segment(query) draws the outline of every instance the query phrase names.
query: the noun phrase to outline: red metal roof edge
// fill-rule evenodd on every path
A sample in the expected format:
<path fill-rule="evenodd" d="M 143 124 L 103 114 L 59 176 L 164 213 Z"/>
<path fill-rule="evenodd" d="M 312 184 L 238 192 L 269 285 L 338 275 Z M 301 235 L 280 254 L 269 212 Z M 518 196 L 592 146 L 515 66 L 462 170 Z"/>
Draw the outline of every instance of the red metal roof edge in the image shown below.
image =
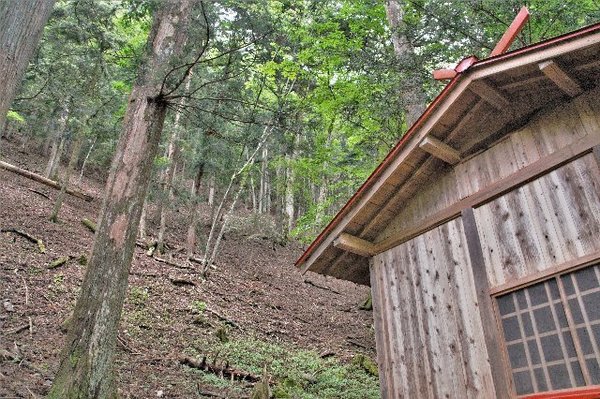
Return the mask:
<path fill-rule="evenodd" d="M 324 239 L 331 230 L 333 230 L 350 209 L 355 202 L 374 184 L 376 179 L 388 165 L 403 148 L 405 144 L 413 135 L 438 105 L 451 91 L 456 85 L 463 75 L 463 73 L 473 68 L 501 61 L 529 52 L 546 48 L 560 42 L 571 39 L 600 30 L 600 22 L 541 42 L 533 44 L 508 52 L 481 60 L 476 61 L 468 68 L 455 76 L 432 102 L 418 119 L 404 135 L 367 179 L 305 251 L 299 259 L 295 262 L 295 266 L 298 267 L 303 264 L 316 248 Z"/>

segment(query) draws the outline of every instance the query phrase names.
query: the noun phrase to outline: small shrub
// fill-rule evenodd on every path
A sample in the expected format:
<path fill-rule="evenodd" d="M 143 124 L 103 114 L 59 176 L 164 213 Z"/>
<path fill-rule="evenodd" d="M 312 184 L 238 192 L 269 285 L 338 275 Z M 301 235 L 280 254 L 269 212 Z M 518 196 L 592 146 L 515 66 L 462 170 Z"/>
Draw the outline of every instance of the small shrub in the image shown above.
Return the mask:
<path fill-rule="evenodd" d="M 149 292 L 147 287 L 137 287 L 133 286 L 130 291 L 129 298 L 130 303 L 138 307 L 144 307 L 146 303 L 149 298 Z"/>
<path fill-rule="evenodd" d="M 207 306 L 205 302 L 197 300 L 196 300 L 192 302 L 191 307 L 192 311 L 198 314 L 202 315 L 206 309 Z"/>

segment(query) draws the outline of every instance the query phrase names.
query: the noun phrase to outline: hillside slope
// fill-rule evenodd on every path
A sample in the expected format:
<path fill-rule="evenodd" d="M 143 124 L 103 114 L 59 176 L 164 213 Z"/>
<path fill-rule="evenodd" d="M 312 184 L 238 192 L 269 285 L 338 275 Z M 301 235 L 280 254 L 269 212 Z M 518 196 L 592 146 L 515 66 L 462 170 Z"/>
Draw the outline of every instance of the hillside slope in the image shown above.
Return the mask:
<path fill-rule="evenodd" d="M 131 271 L 129 292 L 120 328 L 117 365 L 122 396 L 135 398 L 168 397 L 247 397 L 250 387 L 247 383 L 229 384 L 193 371 L 180 363 L 181 355 L 205 357 L 217 364 L 229 361 L 231 367 L 243 368 L 233 363 L 244 346 L 266 351 L 271 360 L 259 359 L 275 370 L 277 358 L 282 353 L 310 350 L 329 358 L 327 364 L 348 364 L 357 353 L 374 358 L 374 343 L 371 312 L 359 310 L 357 305 L 367 296 L 368 288 L 313 274 L 302 276 L 292 265 L 301 252 L 300 246 L 293 243 L 283 246 L 252 234 L 227 233 L 216 267 L 207 280 L 200 279 L 196 264 L 185 262 L 179 249 L 182 245 L 187 215 L 176 210 L 170 217 L 168 242 L 172 248 L 166 256 L 183 268 L 156 261 L 137 247 Z M 43 241 L 46 251 L 41 253 L 38 246 L 12 231 L 0 233 L 0 360 L 0 397 L 32 397 L 46 394 L 57 366 L 61 347 L 65 336 L 63 324 L 73 307 L 85 268 L 84 264 L 93 243 L 93 234 L 80 223 L 83 218 L 95 220 L 101 204 L 102 183 L 85 178 L 81 188 L 97 197 L 90 203 L 68 196 L 62 210 L 59 224 L 47 220 L 58 191 L 0 169 L 0 229 L 14 229 L 25 232 Z M 43 169 L 44 161 L 39 155 L 20 152 L 14 144 L 2 142 L 3 160 L 38 173 Z M 66 263 L 54 269 L 47 268 L 52 261 L 65 256 L 70 257 Z M 207 230 L 209 209 L 205 209 L 203 228 Z M 239 220 L 251 218 L 240 211 Z M 273 386 L 281 381 L 273 377 Z"/>

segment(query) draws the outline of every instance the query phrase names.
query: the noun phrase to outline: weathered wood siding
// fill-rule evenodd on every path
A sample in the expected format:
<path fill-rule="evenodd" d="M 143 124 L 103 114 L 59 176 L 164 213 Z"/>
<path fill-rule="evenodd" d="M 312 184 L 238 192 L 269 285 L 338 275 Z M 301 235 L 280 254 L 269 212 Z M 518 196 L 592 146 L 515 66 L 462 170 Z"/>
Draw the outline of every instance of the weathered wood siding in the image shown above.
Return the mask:
<path fill-rule="evenodd" d="M 490 287 L 494 288 L 600 250 L 600 171 L 593 154 L 588 154 L 554 171 L 475 210 L 475 216 L 480 234 L 486 268 Z"/>
<path fill-rule="evenodd" d="M 459 218 L 375 257 L 371 266 L 371 282 L 375 320 L 377 350 L 383 398 L 493 398 L 495 394 L 478 308 L 470 261 L 461 220 Z"/>
<path fill-rule="evenodd" d="M 447 207 L 472 194 L 561 149 L 588 135 L 600 135 L 600 89 L 596 89 L 568 102 L 559 104 L 540 113 L 522 128 L 507 135 L 503 139 L 487 150 L 453 167 L 449 167 L 442 175 L 432 176 L 430 183 L 400 209 L 384 231 L 374 241 L 379 242 L 418 224 L 428 216 Z"/>

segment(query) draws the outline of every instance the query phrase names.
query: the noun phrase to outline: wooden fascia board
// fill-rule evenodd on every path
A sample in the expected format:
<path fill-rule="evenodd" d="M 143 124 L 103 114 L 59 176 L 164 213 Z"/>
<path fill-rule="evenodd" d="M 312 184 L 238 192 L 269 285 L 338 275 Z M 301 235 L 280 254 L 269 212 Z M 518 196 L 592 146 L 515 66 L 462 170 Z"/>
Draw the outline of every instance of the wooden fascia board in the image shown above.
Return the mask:
<path fill-rule="evenodd" d="M 375 248 L 374 244 L 370 242 L 360 238 L 346 233 L 343 233 L 334 240 L 334 246 L 338 248 L 364 257 L 368 257 L 373 256 L 375 252 Z"/>
<path fill-rule="evenodd" d="M 583 92 L 583 90 L 577 81 L 561 68 L 556 62 L 551 60 L 547 61 L 544 61 L 538 64 L 539 68 L 545 76 L 551 80 L 564 92 L 571 97 L 577 96 Z"/>
<path fill-rule="evenodd" d="M 423 220 L 395 235 L 375 244 L 375 253 L 380 254 L 432 229 L 458 217 L 464 209 L 478 207 L 545 174 L 546 174 L 575 159 L 593 151 L 593 147 L 600 144 L 600 131 L 593 134 L 589 134 L 583 138 L 535 162 L 465 198 L 431 215 Z"/>
<path fill-rule="evenodd" d="M 445 143 L 430 135 L 428 135 L 423 139 L 419 145 L 420 148 L 431 155 L 451 165 L 454 165 L 461 161 L 461 155 L 457 150 Z"/>
<path fill-rule="evenodd" d="M 560 42 L 537 50 L 533 49 L 520 54 L 507 53 L 492 59 L 479 61 L 472 66 L 469 70 L 470 77 L 474 80 L 481 79 L 526 65 L 533 64 L 558 57 L 575 50 L 591 46 L 600 43 L 600 30 L 596 32 L 564 42 Z"/>
<path fill-rule="evenodd" d="M 301 273 L 308 271 L 310 267 L 333 242 L 344 230 L 347 225 L 369 201 L 372 197 L 393 173 L 399 165 L 403 163 L 412 151 L 416 149 L 421 141 L 431 130 L 436 124 L 439 119 L 458 98 L 463 94 L 471 80 L 467 78 L 458 82 L 456 86 L 438 106 L 415 134 L 410 137 L 398 155 L 391 162 L 374 183 L 337 225 L 333 229 L 314 250 L 301 267 Z"/>

